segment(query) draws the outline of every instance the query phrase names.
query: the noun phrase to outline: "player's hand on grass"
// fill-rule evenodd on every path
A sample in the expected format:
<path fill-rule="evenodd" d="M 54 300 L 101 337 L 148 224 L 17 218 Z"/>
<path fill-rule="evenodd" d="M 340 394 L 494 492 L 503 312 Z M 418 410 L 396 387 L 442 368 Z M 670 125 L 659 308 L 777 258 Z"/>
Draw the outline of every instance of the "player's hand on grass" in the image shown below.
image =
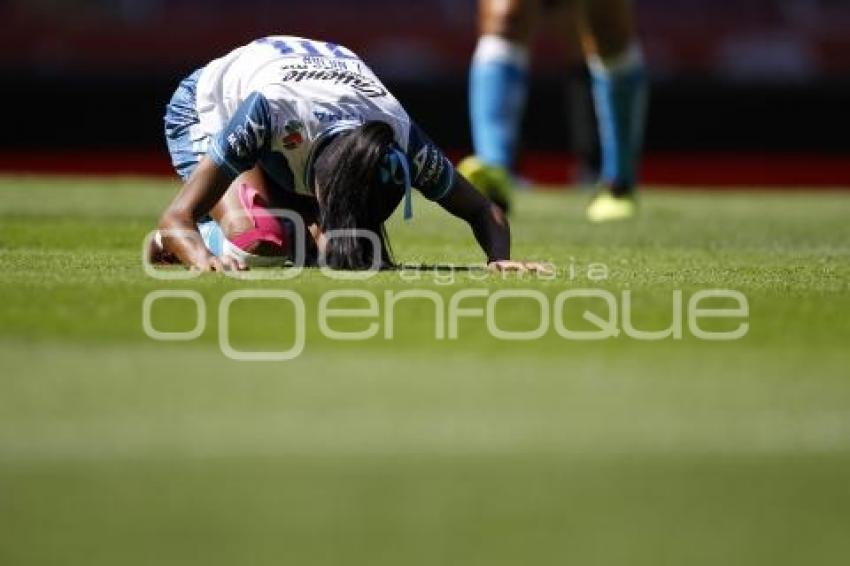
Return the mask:
<path fill-rule="evenodd" d="M 553 272 L 552 266 L 538 262 L 533 262 L 506 260 L 500 260 L 496 261 L 492 261 L 488 264 L 488 268 L 492 271 L 502 273 L 510 272 L 521 273 L 530 273 L 544 275 L 551 275 Z"/>
<path fill-rule="evenodd" d="M 215 257 L 211 255 L 195 263 L 192 267 L 193 270 L 208 272 L 241 271 L 246 271 L 247 267 L 243 262 L 230 256 Z"/>

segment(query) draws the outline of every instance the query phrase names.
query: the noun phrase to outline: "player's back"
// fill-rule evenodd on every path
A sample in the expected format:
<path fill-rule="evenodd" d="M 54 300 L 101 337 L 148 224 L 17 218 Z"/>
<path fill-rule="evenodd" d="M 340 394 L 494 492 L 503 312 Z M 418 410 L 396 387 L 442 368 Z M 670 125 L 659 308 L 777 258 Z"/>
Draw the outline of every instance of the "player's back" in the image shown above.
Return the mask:
<path fill-rule="evenodd" d="M 406 114 L 395 99 L 368 66 L 352 51 L 336 44 L 292 36 L 272 36 L 259 39 L 209 63 L 202 71 L 198 84 L 197 102 L 202 124 L 207 132 L 214 133 L 221 128 L 244 100 L 254 92 L 260 92 L 276 105 L 288 106 L 292 114 L 328 113 L 330 118 L 343 120 L 372 110 L 393 115 L 403 121 L 407 120 Z"/>

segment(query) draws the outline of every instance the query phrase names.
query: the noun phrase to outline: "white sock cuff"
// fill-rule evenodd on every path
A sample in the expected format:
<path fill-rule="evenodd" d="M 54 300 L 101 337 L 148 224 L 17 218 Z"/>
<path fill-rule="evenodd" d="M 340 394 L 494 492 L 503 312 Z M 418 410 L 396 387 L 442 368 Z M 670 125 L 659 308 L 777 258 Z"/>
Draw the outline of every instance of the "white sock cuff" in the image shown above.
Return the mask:
<path fill-rule="evenodd" d="M 632 42 L 622 53 L 611 57 L 602 58 L 597 55 L 590 55 L 587 59 L 588 65 L 592 73 L 597 74 L 612 75 L 624 73 L 643 66 L 644 62 L 643 51 L 639 41 Z"/>
<path fill-rule="evenodd" d="M 263 256 L 252 254 L 241 249 L 226 238 L 223 238 L 223 248 L 222 255 L 230 256 L 240 260 L 248 267 L 270 267 L 283 266 L 286 262 L 286 257 L 270 256 Z"/>
<path fill-rule="evenodd" d="M 485 63 L 502 62 L 509 63 L 522 68 L 527 68 L 529 64 L 529 50 L 526 45 L 495 35 L 484 35 L 479 38 L 478 43 L 473 58 L 473 63 Z"/>

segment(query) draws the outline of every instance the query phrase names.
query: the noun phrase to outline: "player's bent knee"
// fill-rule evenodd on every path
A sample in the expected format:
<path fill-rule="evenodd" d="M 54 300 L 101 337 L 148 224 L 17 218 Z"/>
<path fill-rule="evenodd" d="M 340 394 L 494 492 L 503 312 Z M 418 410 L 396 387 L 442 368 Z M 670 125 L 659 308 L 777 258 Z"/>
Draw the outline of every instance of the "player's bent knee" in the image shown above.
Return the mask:
<path fill-rule="evenodd" d="M 267 202 L 254 187 L 246 183 L 239 186 L 238 191 L 239 197 L 252 227 L 247 230 L 227 237 L 235 246 L 244 251 L 253 254 L 267 256 L 283 256 L 289 253 L 289 239 L 281 219 L 271 213 Z"/>

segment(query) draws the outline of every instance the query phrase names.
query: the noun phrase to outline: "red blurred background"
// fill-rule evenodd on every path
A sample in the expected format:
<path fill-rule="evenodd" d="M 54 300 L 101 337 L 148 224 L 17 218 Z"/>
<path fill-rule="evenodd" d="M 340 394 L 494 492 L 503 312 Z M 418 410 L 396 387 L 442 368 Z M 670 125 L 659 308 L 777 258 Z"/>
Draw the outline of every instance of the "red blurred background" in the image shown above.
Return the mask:
<path fill-rule="evenodd" d="M 475 1 L 314 0 L 309 3 L 249 0 L 8 0 L 0 5 L 5 31 L 0 37 L 0 88 L 12 113 L 0 135 L 0 168 L 7 170 L 59 170 L 117 172 L 169 172 L 160 134 L 162 108 L 180 77 L 219 54 L 261 35 L 283 33 L 328 39 L 350 46 L 364 57 L 433 136 L 458 155 L 468 150 L 470 141 L 466 112 L 466 71 L 475 40 Z M 850 185 L 847 103 L 850 99 L 850 3 L 845 0 L 739 0 L 735 3 L 712 0 L 636 0 L 640 27 L 654 82 L 645 176 L 650 182 L 677 183 Z M 578 127 L 563 78 L 568 59 L 557 36 L 543 34 L 535 50 L 534 80 L 525 128 L 524 171 L 538 181 L 563 182 L 577 141 L 570 132 Z"/>

